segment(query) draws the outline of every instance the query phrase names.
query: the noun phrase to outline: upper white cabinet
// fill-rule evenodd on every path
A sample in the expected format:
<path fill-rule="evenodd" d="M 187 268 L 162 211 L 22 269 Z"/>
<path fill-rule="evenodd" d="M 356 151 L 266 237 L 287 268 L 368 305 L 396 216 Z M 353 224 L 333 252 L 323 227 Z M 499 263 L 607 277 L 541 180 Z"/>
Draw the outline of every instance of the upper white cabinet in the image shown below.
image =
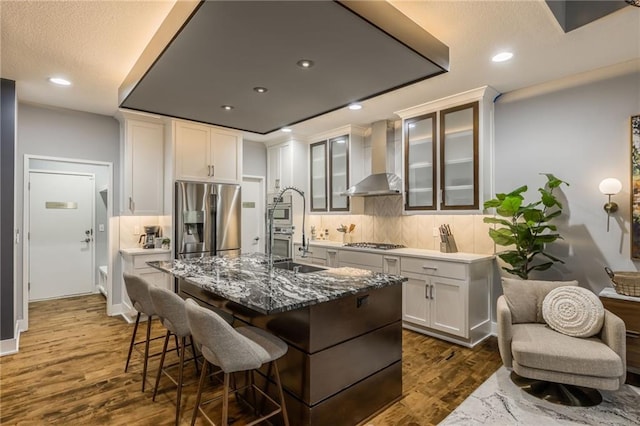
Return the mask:
<path fill-rule="evenodd" d="M 484 200 L 491 198 L 492 167 L 491 163 L 493 116 L 493 101 L 498 93 L 492 88 L 486 86 L 477 89 L 396 112 L 403 120 L 403 156 L 405 160 L 403 171 L 405 210 L 454 210 L 481 211 Z"/>
<path fill-rule="evenodd" d="M 231 130 L 189 122 L 175 120 L 172 125 L 175 154 L 175 180 L 208 181 L 223 183 L 240 183 L 242 178 L 242 137 L 240 133 Z"/>
<path fill-rule="evenodd" d="M 289 140 L 289 141 L 276 144 L 267 147 L 267 193 L 277 193 L 280 189 L 291 186 L 296 186 L 302 190 L 306 190 L 306 168 L 307 148 L 306 144 L 295 140 Z"/>
<path fill-rule="evenodd" d="M 365 128 L 353 126 L 346 126 L 321 134 L 316 135 L 311 138 L 309 160 L 310 200 L 310 212 L 338 212 L 350 210 L 350 199 L 342 194 L 354 182 L 360 181 L 364 176 L 364 153 L 363 149 Z"/>
<path fill-rule="evenodd" d="M 141 215 L 146 216 L 163 214 L 164 156 L 164 124 L 160 119 L 150 116 L 134 114 L 122 111 L 118 115 L 121 125 L 122 183 L 121 215 Z"/>

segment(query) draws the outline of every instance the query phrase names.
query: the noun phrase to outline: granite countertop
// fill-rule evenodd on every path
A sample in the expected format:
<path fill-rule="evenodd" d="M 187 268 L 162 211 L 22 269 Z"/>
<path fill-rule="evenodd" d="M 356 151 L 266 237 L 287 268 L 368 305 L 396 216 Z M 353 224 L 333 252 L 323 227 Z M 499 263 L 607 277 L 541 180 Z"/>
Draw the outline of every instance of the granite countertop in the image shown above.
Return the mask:
<path fill-rule="evenodd" d="M 436 260 L 453 261 L 461 263 L 471 263 L 493 259 L 496 257 L 491 254 L 479 254 L 459 252 L 455 253 L 444 253 L 437 250 L 410 248 L 405 248 L 386 250 L 357 247 L 348 247 L 341 243 L 333 241 L 323 240 L 315 240 L 308 243 L 312 246 L 345 250 L 383 254 L 389 256 L 400 256 L 424 258 Z"/>
<path fill-rule="evenodd" d="M 234 257 L 209 257 L 192 259 L 146 262 L 151 266 L 174 275 L 226 299 L 263 314 L 271 314 L 293 310 L 336 299 L 350 295 L 401 283 L 407 279 L 401 276 L 378 273 L 362 269 L 348 268 L 333 268 L 311 273 L 301 273 L 275 268 L 269 271 L 265 256 L 260 254 L 251 254 Z"/>

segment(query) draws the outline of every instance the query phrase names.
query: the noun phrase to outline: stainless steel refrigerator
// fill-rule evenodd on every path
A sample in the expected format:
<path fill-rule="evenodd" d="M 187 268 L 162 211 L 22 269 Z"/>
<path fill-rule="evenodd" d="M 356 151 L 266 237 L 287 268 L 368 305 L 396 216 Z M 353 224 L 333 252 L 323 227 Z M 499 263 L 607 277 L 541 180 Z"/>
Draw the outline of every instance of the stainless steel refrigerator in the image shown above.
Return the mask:
<path fill-rule="evenodd" d="M 241 246 L 241 189 L 238 185 L 177 181 L 175 188 L 175 244 L 177 258 L 229 255 L 239 255 Z"/>

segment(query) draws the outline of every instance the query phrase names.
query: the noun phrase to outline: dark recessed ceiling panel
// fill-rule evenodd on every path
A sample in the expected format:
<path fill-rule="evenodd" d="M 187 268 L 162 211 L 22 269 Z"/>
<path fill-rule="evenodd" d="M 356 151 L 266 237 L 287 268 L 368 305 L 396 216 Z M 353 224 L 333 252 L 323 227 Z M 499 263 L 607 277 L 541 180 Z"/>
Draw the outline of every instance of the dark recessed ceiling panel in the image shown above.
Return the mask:
<path fill-rule="evenodd" d="M 264 134 L 400 87 L 446 72 L 448 68 L 448 49 L 398 11 L 387 15 L 395 17 L 397 27 L 418 29 L 418 35 L 413 29 L 412 40 L 428 40 L 446 54 L 446 61 L 426 58 L 424 46 L 411 46 L 403 34 L 391 36 L 379 28 L 394 28 L 381 22 L 371 25 L 372 16 L 365 19 L 338 2 L 320 1 L 208 1 L 202 3 L 182 29 L 124 100 L 121 107 L 186 119 Z M 296 63 L 303 58 L 313 61 L 313 67 L 303 70 Z M 266 93 L 256 93 L 255 87 L 268 88 Z M 406 25 L 397 22 L 398 15 L 407 19 Z M 232 111 L 223 110 L 222 105 L 233 105 Z"/>

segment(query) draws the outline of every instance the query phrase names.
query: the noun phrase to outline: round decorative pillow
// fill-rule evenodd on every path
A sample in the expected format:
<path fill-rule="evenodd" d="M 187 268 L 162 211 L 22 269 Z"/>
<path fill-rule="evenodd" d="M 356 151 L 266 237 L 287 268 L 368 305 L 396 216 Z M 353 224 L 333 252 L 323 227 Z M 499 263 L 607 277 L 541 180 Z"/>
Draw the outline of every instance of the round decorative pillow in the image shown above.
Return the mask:
<path fill-rule="evenodd" d="M 554 330 L 567 335 L 575 337 L 590 337 L 600 332 L 604 321 L 604 307 L 598 297 L 592 292 L 586 289 L 575 286 L 561 286 L 549 292 L 543 301 L 542 310 L 543 317 L 546 323 Z"/>

